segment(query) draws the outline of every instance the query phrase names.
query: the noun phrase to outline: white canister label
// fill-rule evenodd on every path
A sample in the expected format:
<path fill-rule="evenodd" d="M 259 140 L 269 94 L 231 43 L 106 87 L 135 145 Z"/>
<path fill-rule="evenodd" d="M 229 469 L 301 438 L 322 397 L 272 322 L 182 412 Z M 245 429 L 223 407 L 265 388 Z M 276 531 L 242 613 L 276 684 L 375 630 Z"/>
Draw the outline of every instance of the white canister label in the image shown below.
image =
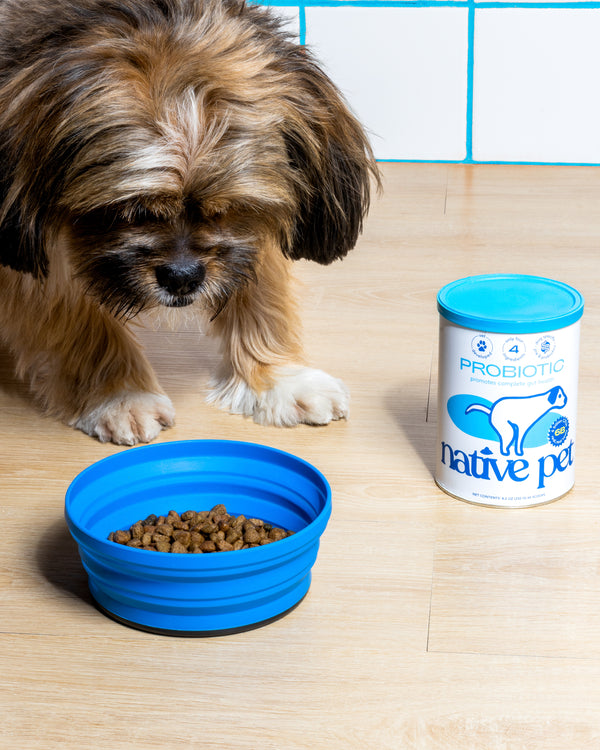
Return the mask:
<path fill-rule="evenodd" d="M 501 507 L 525 507 L 547 503 L 560 497 L 570 490 L 574 482 L 574 468 L 579 352 L 579 321 L 564 328 L 543 333 L 509 334 L 476 331 L 459 326 L 440 317 L 440 332 L 437 460 L 436 479 L 439 486 L 450 494 L 473 503 Z"/>

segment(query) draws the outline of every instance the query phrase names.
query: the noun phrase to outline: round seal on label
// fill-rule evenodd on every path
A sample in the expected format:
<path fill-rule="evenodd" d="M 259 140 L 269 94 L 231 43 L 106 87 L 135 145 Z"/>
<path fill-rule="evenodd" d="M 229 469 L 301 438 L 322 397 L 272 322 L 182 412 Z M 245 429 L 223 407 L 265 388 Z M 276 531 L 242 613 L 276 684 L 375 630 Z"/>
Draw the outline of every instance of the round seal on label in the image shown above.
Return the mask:
<path fill-rule="evenodd" d="M 548 436 L 549 442 L 554 446 L 559 446 L 564 443 L 569 432 L 569 422 L 567 418 L 562 416 L 555 420 L 549 429 Z"/>
<path fill-rule="evenodd" d="M 526 352 L 526 346 L 524 341 L 522 338 L 514 336 L 506 339 L 503 345 L 503 354 L 505 358 L 512 361 L 516 361 L 522 359 Z"/>
<path fill-rule="evenodd" d="M 482 359 L 490 357 L 493 351 L 493 345 L 491 340 L 485 334 L 479 334 L 473 338 L 471 342 L 471 347 L 473 354 Z"/>
<path fill-rule="evenodd" d="M 535 346 L 535 354 L 541 359 L 547 359 L 553 354 L 556 345 L 554 336 L 547 334 L 537 339 Z"/>

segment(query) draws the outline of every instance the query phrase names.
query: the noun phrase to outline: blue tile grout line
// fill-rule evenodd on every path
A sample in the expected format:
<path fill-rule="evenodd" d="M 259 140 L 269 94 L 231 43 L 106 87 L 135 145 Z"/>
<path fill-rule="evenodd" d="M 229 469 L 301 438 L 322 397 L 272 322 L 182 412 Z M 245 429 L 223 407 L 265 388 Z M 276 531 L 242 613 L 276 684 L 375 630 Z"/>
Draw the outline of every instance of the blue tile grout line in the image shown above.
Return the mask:
<path fill-rule="evenodd" d="M 556 2 L 538 2 L 534 0 L 530 2 L 512 2 L 464 0 L 250 0 L 256 2 L 273 7 L 298 7 L 302 9 L 309 7 L 360 7 L 364 8 L 397 7 L 401 8 L 426 7 L 467 7 L 476 9 L 480 8 L 533 9 L 600 9 L 600 1 L 594 1 L 582 0 L 581 2 L 560 0 Z"/>
<path fill-rule="evenodd" d="M 299 43 L 304 46 L 306 43 L 306 20 L 305 5 L 302 1 L 299 6 Z"/>
<path fill-rule="evenodd" d="M 473 6 L 477 9 L 481 8 L 484 9 L 494 8 L 509 9 L 571 9 L 575 10 L 596 9 L 600 9 L 600 2 L 530 2 L 487 2 L 475 2 Z"/>
<path fill-rule="evenodd" d="M 600 1 L 567 2 L 560 0 L 556 2 L 507 2 L 484 0 L 479 1 L 475 0 L 249 0 L 274 7 L 297 7 L 299 14 L 299 44 L 306 45 L 306 9 L 323 7 L 390 8 L 464 8 L 468 9 L 467 52 L 467 69 L 465 158 L 456 160 L 426 159 L 392 159 L 382 158 L 377 161 L 391 163 L 438 163 L 461 164 L 535 165 L 560 166 L 599 166 L 599 162 L 558 162 L 510 161 L 492 161 L 474 160 L 473 154 L 474 86 L 475 64 L 475 35 L 476 11 L 482 9 L 565 10 L 579 10 L 600 9 Z"/>
<path fill-rule="evenodd" d="M 465 160 L 439 159 L 399 158 L 398 159 L 386 158 L 380 158 L 376 160 L 380 163 L 424 164 L 441 164 L 507 166 L 549 166 L 572 167 L 599 167 L 599 162 L 547 162 L 543 161 L 493 160 L 483 160 L 463 159 Z"/>
<path fill-rule="evenodd" d="M 474 87 L 474 51 L 475 29 L 475 13 L 473 3 L 471 3 L 468 12 L 468 23 L 467 76 L 467 91 L 466 114 L 466 160 L 472 160 L 473 152 L 473 117 Z"/>

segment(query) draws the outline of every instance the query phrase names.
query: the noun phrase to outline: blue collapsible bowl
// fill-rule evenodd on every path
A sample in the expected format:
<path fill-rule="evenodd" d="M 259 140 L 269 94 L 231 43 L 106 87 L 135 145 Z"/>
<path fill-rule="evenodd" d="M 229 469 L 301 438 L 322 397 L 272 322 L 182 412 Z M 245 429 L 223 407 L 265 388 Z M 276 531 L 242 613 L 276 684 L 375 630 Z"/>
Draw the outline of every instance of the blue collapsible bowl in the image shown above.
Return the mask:
<path fill-rule="evenodd" d="M 150 445 L 126 450 L 91 465 L 75 478 L 66 492 L 65 516 L 70 532 L 76 541 L 92 595 L 100 610 L 123 624 L 161 634 L 188 636 L 220 635 L 260 626 L 286 614 L 302 600 L 309 588 L 321 537 L 331 513 L 331 490 L 325 477 L 312 465 L 288 453 L 256 444 L 214 440 L 194 440 Z M 184 554 L 147 551 L 117 544 L 106 539 L 111 530 L 124 529 L 152 514 L 165 515 L 170 511 L 207 510 L 222 502 L 230 514 L 260 518 L 272 524 L 294 531 L 294 535 L 267 545 L 244 550 L 198 554 Z"/>

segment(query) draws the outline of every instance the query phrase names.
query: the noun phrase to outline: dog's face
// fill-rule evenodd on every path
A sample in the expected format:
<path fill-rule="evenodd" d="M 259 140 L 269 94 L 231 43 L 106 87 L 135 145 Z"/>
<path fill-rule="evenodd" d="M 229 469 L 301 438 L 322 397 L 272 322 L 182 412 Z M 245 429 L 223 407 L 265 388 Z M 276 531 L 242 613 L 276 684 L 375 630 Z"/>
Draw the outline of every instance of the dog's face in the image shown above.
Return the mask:
<path fill-rule="evenodd" d="M 64 263 L 94 297 L 120 315 L 129 315 L 152 306 L 183 307 L 200 299 L 215 316 L 237 289 L 253 280 L 257 264 L 268 263 L 269 251 L 326 263 L 344 255 L 355 243 L 369 200 L 369 180 L 377 172 L 364 134 L 332 84 L 304 51 L 288 41 L 273 18 L 263 9 L 228 0 L 125 0 L 109 4 L 98 0 L 32 0 L 24 29 L 18 12 L 5 11 L 3 48 L 14 35 L 14 55 L 6 53 L 0 87 L 0 156 L 6 168 L 0 189 L 0 263 L 42 278 L 51 273 L 57 236 L 67 239 Z"/>
<path fill-rule="evenodd" d="M 199 300 L 214 316 L 235 291 L 255 278 L 255 264 L 262 246 L 261 239 L 270 230 L 247 209 L 225 206 L 216 210 L 191 197 L 183 202 L 164 198 L 150 202 L 144 197 L 119 206 L 109 206 L 81 214 L 70 214 L 69 244 L 74 272 L 84 281 L 88 290 L 118 315 L 128 315 L 159 305 L 182 308 Z"/>
<path fill-rule="evenodd" d="M 548 402 L 556 408 L 561 408 L 565 406 L 567 402 L 567 397 L 564 391 L 560 386 L 555 386 L 550 392 L 548 398 Z"/>

